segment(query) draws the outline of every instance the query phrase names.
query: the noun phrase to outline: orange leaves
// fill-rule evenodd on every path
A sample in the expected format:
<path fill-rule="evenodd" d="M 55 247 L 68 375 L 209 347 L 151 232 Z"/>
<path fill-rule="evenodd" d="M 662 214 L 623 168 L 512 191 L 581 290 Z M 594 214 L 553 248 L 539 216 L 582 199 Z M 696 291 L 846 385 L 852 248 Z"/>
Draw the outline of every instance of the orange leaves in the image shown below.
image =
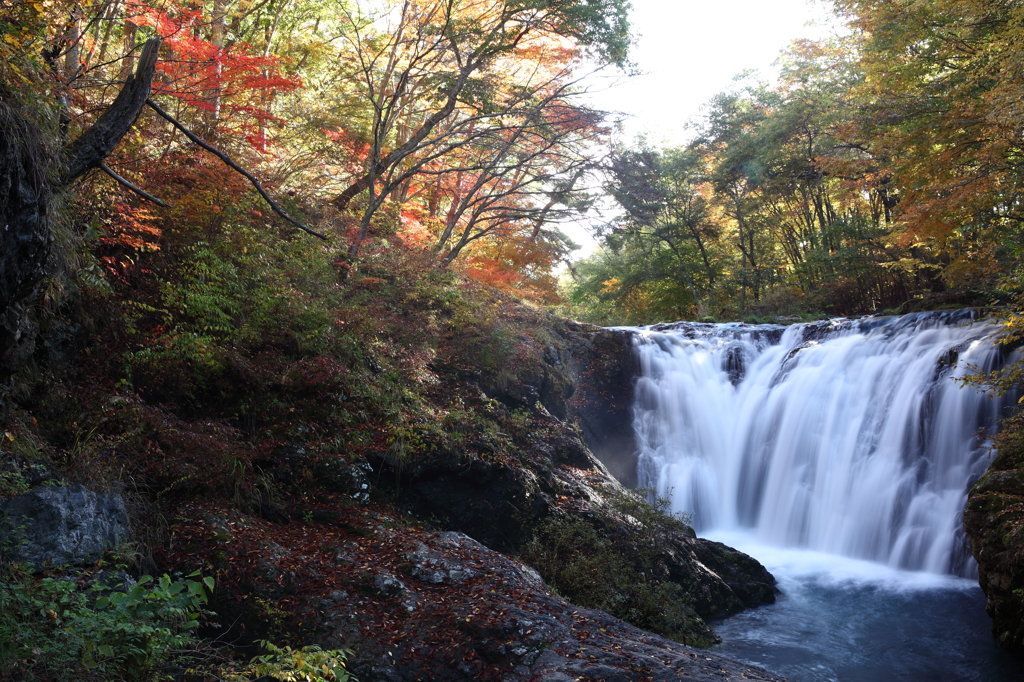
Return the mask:
<path fill-rule="evenodd" d="M 1015 160 L 1024 144 L 1024 111 L 1019 104 L 1019 94 L 1024 84 L 1024 61 L 1018 48 L 1024 9 L 1014 4 L 943 0 L 928 3 L 896 4 L 871 0 L 852 0 L 841 3 L 852 19 L 852 25 L 862 31 L 863 49 L 858 63 L 867 77 L 857 94 L 864 99 L 864 114 L 858 123 L 861 135 L 870 139 L 875 155 L 889 157 L 894 179 L 904 190 L 900 218 L 906 226 L 905 242 L 929 237 L 943 241 L 959 230 L 984 224 L 998 231 L 1004 221 L 996 217 L 1018 201 L 1023 180 Z"/>
<path fill-rule="evenodd" d="M 473 280 L 526 300 L 551 304 L 560 302 L 556 279 L 549 273 L 555 262 L 555 253 L 529 241 L 512 238 L 505 240 L 491 240 L 475 245 L 462 267 L 462 271 Z"/>
<path fill-rule="evenodd" d="M 159 241 L 162 231 L 158 225 L 159 219 L 147 206 L 139 207 L 115 202 L 109 215 L 103 221 L 105 228 L 104 233 L 100 238 L 100 243 L 109 246 L 115 246 L 136 251 L 154 251 L 159 249 Z"/>
<path fill-rule="evenodd" d="M 500 260 L 483 257 L 475 257 L 469 259 L 464 271 L 473 279 L 483 284 L 507 291 L 513 288 L 522 281 L 521 275 Z"/>

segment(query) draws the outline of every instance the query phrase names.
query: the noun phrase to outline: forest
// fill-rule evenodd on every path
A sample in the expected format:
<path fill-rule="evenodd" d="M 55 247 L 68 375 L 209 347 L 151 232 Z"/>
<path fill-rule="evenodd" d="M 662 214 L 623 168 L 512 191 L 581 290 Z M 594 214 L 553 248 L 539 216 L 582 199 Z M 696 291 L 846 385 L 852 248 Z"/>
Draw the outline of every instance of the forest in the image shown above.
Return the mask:
<path fill-rule="evenodd" d="M 780 80 L 772 85 L 743 79 L 707 104 L 688 144 L 670 149 L 625 140 L 611 145 L 604 184 L 619 209 L 618 215 L 603 223 L 601 251 L 576 266 L 566 295 L 590 320 L 642 323 L 672 319 L 766 319 L 804 314 L 850 315 L 1012 302 L 1020 292 L 1020 112 L 1015 102 L 1021 76 L 1020 51 L 1014 47 L 1022 9 L 1011 2 L 839 2 L 833 7 L 843 29 L 825 42 L 797 41 L 780 58 Z"/>
<path fill-rule="evenodd" d="M 264 230 L 288 241 L 304 231 L 325 239 L 333 265 L 347 275 L 391 249 L 422 251 L 433 265 L 589 321 L 647 323 L 670 319 L 722 319 L 820 313 L 837 315 L 1012 301 L 1018 287 L 1018 115 L 1014 99 L 1020 68 L 1014 42 L 1021 9 L 1002 2 L 838 2 L 834 8 L 845 30 L 825 42 L 796 41 L 780 58 L 781 78 L 773 84 L 743 80 L 708 103 L 689 144 L 669 149 L 617 135 L 614 114 L 587 106 L 588 75 L 602 69 L 630 70 L 628 4 L 618 0 L 560 3 L 224 2 L 211 5 L 115 2 L 87 5 L 6 1 L 2 47 L 7 98 L 44 131 L 55 153 L 88 128 L 118 93 L 147 39 L 161 38 L 150 98 L 169 118 L 149 106 L 96 172 L 71 168 L 59 252 L 88 252 L 90 272 L 121 279 L 149 260 L 169 264 L 198 242 L 224 245 L 246 230 Z M 303 218 L 279 217 L 218 159 L 180 132 L 188 130 L 255 174 L 276 203 Z M 558 228 L 570 220 L 590 225 L 600 243 L 597 253 L 572 265 L 574 245 Z M 571 263 L 560 285 L 556 274 Z"/>
<path fill-rule="evenodd" d="M 728 576 L 709 586 L 693 581 L 679 548 L 700 544 L 682 518 L 622 490 L 584 445 L 572 400 L 580 356 L 622 350 L 598 325 L 647 324 L 675 320 L 772 322 L 974 306 L 999 306 L 1012 336 L 1024 322 L 1010 311 L 1021 302 L 1024 111 L 1018 104 L 1024 73 L 1024 6 L 998 0 L 835 0 L 840 32 L 830 40 L 796 42 L 783 53 L 778 82 L 740 81 L 708 103 L 687 144 L 673 147 L 623 137 L 615 112 L 595 109 L 587 95 L 594 73 L 633 73 L 628 0 L 0 0 L 0 499 L 59 483 L 125 495 L 133 521 L 132 542 L 76 575 L 31 575 L 5 560 L 0 575 L 0 680 L 219 679 L 346 680 L 345 658 L 361 679 L 393 679 L 367 672 L 408 640 L 406 679 L 448 666 L 452 650 L 476 670 L 450 679 L 504 679 L 514 665 L 495 623 L 469 625 L 477 610 L 444 594 L 418 612 L 377 569 L 408 570 L 402 542 L 422 547 L 457 529 L 488 548 L 527 560 L 562 597 L 684 644 L 706 646 L 716 637 L 702 620 L 774 599 L 772 577 L 752 558 L 703 545 L 691 556 Z M 303 598 L 333 598 L 361 635 L 318 640 Z M 419 484 L 440 470 L 454 482 L 471 470 L 486 472 L 488 486 L 452 492 Z M 607 623 L 573 611 L 597 655 L 617 649 Z M 517 563 L 488 558 L 516 600 L 535 587 Z M 101 574 L 115 565 L 140 579 L 137 588 L 96 598 Z M 563 228 L 570 222 L 590 226 L 598 247 L 583 259 Z M 239 648 L 225 654 L 216 624 L 231 629 Z M 450 643 L 415 639 L 440 622 Z"/>

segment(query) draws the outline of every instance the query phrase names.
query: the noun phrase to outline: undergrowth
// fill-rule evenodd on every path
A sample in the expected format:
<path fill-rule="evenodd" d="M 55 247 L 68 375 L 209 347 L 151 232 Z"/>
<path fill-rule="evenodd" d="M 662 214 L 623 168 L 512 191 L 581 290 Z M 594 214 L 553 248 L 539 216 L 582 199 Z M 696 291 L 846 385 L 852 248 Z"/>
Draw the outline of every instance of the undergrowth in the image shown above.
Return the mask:
<path fill-rule="evenodd" d="M 350 652 L 342 650 L 322 651 L 317 646 L 294 649 L 267 641 L 258 642 L 264 652 L 247 663 L 231 660 L 227 652 L 215 648 L 195 634 L 202 618 L 215 615 L 204 609 L 215 581 L 193 574 L 175 580 L 166 574 L 156 579 L 144 575 L 132 584 L 123 573 L 89 575 L 86 571 L 39 578 L 18 565 L 9 565 L 0 575 L 0 680 L 54 682 L 112 682 L 118 680 L 219 680 L 241 682 L 260 677 L 301 682 L 346 682 L 351 679 L 343 664 Z"/>
<path fill-rule="evenodd" d="M 668 512 L 668 499 L 651 496 L 652 502 L 635 492 L 621 491 L 610 499 L 611 514 L 623 525 L 618 528 L 602 528 L 595 519 L 568 513 L 550 517 L 538 526 L 533 536 L 523 547 L 521 558 L 536 569 L 550 586 L 570 602 L 589 608 L 600 609 L 637 626 L 689 645 L 708 646 L 717 642 L 692 607 L 693 600 L 686 587 L 671 579 L 663 556 L 672 549 L 667 539 L 672 532 L 691 533 L 684 517 Z M 622 532 L 628 525 L 630 533 Z"/>

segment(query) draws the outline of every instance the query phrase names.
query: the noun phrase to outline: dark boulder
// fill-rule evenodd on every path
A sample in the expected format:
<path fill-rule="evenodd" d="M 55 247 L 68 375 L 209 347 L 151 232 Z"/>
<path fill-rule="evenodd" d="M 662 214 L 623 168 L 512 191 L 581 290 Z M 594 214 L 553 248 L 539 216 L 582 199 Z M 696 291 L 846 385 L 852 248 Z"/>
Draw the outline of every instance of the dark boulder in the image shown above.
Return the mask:
<path fill-rule="evenodd" d="M 530 469 L 499 460 L 489 460 L 463 453 L 446 450 L 419 454 L 407 461 L 396 461 L 385 454 L 369 457 L 382 484 L 391 486 L 405 507 L 420 517 L 469 535 L 491 547 L 504 551 L 513 551 L 530 534 L 534 520 L 547 514 L 550 502 L 547 495 L 542 494 L 540 478 Z"/>
<path fill-rule="evenodd" d="M 702 616 L 707 617 L 736 613 L 744 608 L 774 603 L 778 592 L 774 577 L 757 560 L 722 543 L 696 537 L 691 544 L 693 556 L 704 566 L 712 571 L 728 589 L 727 596 L 709 604 L 710 608 L 704 611 L 699 610 Z"/>

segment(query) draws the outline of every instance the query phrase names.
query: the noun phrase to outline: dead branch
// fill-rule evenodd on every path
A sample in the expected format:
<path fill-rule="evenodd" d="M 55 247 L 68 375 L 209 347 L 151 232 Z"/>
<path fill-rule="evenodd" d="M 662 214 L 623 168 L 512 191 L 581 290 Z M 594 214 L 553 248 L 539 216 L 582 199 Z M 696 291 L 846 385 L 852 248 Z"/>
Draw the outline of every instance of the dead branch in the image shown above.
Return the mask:
<path fill-rule="evenodd" d="M 121 185 L 145 199 L 165 208 L 170 208 L 170 205 L 140 188 L 121 176 L 111 169 L 101 161 L 98 168 L 108 175 Z"/>
<path fill-rule="evenodd" d="M 216 156 L 229 167 L 240 174 L 248 180 L 272 209 L 277 214 L 298 228 L 325 241 L 329 239 L 326 235 L 314 231 L 292 217 L 273 200 L 255 177 L 233 161 L 223 152 L 204 141 L 180 122 L 164 110 L 150 98 L 145 101 L 156 113 L 176 127 L 180 131 L 191 141 Z"/>
<path fill-rule="evenodd" d="M 135 74 L 130 75 L 116 99 L 94 124 L 64 150 L 67 163 L 63 184 L 68 184 L 92 169 L 99 167 L 135 122 L 149 96 L 161 42 L 160 38 L 151 38 L 144 45 Z"/>

